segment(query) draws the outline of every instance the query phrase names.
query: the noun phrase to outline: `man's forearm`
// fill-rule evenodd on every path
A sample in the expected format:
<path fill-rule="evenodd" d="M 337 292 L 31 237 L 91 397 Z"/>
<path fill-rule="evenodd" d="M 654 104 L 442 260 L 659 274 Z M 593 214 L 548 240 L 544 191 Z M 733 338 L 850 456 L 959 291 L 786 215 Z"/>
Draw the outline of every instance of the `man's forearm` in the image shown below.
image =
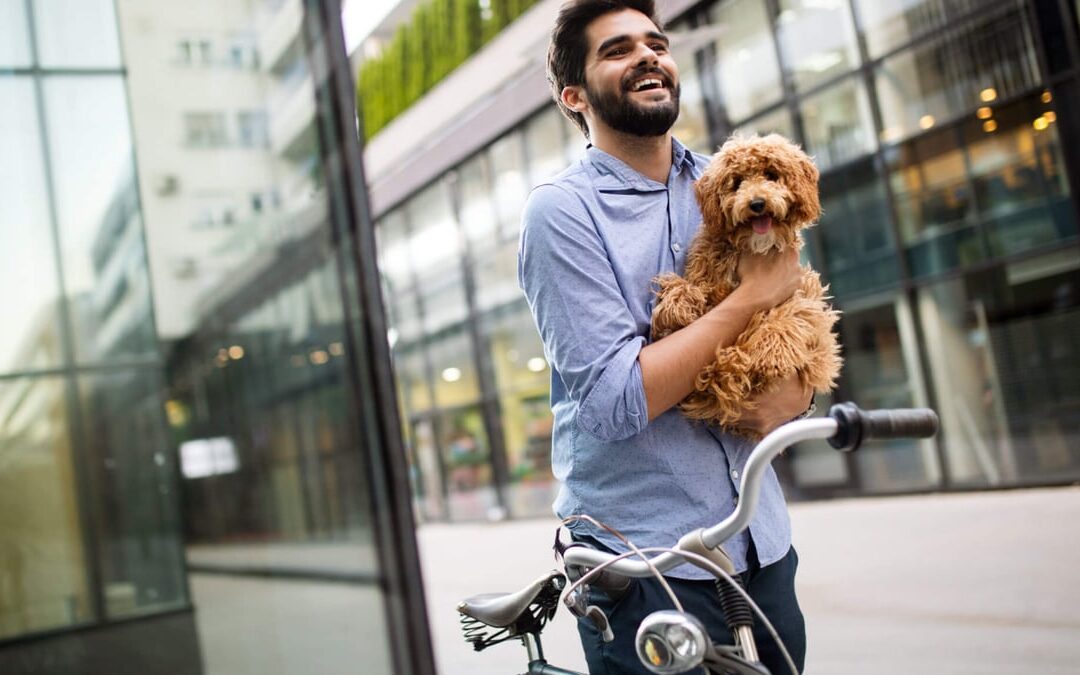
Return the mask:
<path fill-rule="evenodd" d="M 741 292 L 742 286 L 693 323 L 643 348 L 638 357 L 641 369 L 648 412 L 650 421 L 674 406 L 693 391 L 696 377 L 701 370 L 715 359 L 717 349 L 732 345 L 746 327 L 753 314 L 761 308 L 761 303 L 754 300 L 752 294 Z"/>

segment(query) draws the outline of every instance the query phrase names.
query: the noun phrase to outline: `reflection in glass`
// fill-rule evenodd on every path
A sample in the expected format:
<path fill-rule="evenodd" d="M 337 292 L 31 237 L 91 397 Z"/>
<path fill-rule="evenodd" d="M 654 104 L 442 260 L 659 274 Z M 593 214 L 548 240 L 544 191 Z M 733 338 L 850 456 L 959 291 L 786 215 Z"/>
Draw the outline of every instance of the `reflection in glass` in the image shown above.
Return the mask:
<path fill-rule="evenodd" d="M 447 504 L 449 517 L 453 520 L 467 520 L 490 519 L 497 514 L 497 497 L 493 484 L 489 448 L 479 406 L 445 410 L 439 417 L 438 425 L 447 479 Z"/>
<path fill-rule="evenodd" d="M 471 252 L 475 256 L 487 251 L 496 245 L 497 239 L 496 234 L 497 224 L 495 207 L 492 198 L 492 184 L 485 153 L 480 153 L 461 165 L 457 170 L 457 188 L 460 201 L 460 222 Z"/>
<path fill-rule="evenodd" d="M 32 80 L 23 76 L 0 79 L 0 145 L 5 150 L 0 153 L 0 251 L 6 252 L 0 265 L 0 288 L 20 290 L 7 294 L 0 306 L 0 324 L 5 327 L 0 333 L 0 373 L 47 368 L 57 365 L 61 358 L 57 272 L 54 259 L 42 147 Z"/>
<path fill-rule="evenodd" d="M 943 445 L 951 476 L 959 484 L 991 485 L 1036 479 L 1062 479 L 1080 474 L 1080 387 L 1080 355 L 1074 333 L 1080 314 L 1080 276 L 1077 251 L 1072 249 L 934 285 L 919 292 L 919 309 L 941 417 Z"/>
<path fill-rule="evenodd" d="M 521 290 L 518 284 L 517 271 L 517 242 L 504 242 L 500 247 L 487 256 L 477 259 L 474 274 L 476 282 L 476 302 L 478 310 L 482 311 L 521 299 Z"/>
<path fill-rule="evenodd" d="M 513 516 L 548 516 L 557 486 L 551 474 L 550 461 L 552 426 L 553 420 L 549 403 L 550 370 L 526 304 L 520 297 L 517 302 L 490 313 L 481 319 L 481 329 L 487 337 L 499 398 L 511 482 L 507 489 L 508 505 Z"/>
<path fill-rule="evenodd" d="M 407 222 L 404 209 L 399 208 L 381 217 L 375 229 L 378 252 L 379 270 L 387 292 L 384 296 L 388 299 L 413 285 L 410 260 Z"/>
<path fill-rule="evenodd" d="M 993 9 L 995 5 L 1002 5 L 994 0 L 906 0 L 902 2 L 882 2 L 878 0 L 854 0 L 859 23 L 865 36 L 869 56 L 874 58 L 908 43 L 933 29 L 944 26 L 951 20 L 982 8 Z"/>
<path fill-rule="evenodd" d="M 547 106 L 526 123 L 523 130 L 528 160 L 528 181 L 530 186 L 534 186 L 562 171 L 567 165 L 564 149 L 566 144 L 562 135 L 565 127 L 561 122 L 563 116 L 554 106 Z"/>
<path fill-rule="evenodd" d="M 94 474 L 95 493 L 99 498 L 98 513 L 101 564 L 106 614 L 111 617 L 122 617 L 181 604 L 186 600 L 183 577 L 183 554 L 179 537 L 178 497 L 173 488 L 177 482 L 160 398 L 161 382 L 153 370 L 129 370 L 100 375 L 87 375 L 80 378 L 80 395 L 86 427 L 84 437 Z"/>
<path fill-rule="evenodd" d="M 709 22 L 724 28 L 721 37 L 716 43 L 717 62 L 716 66 L 720 95 L 729 119 L 739 121 L 777 101 L 783 93 L 776 53 L 763 0 L 735 0 L 714 4 L 709 11 Z"/>
<path fill-rule="evenodd" d="M 155 349 L 150 300 L 150 290 L 132 154 L 123 79 L 118 76 L 81 77 L 68 76 L 46 78 L 44 89 L 51 164 L 57 205 L 64 275 L 74 328 L 77 361 L 84 363 L 151 357 Z"/>
<path fill-rule="evenodd" d="M 0 0 L 0 68 L 11 68 L 26 67 L 31 65 L 31 54 L 26 12 L 26 0 Z"/>
<path fill-rule="evenodd" d="M 786 70 L 791 73 L 797 89 L 805 90 L 830 78 L 853 69 L 859 63 L 854 29 L 848 2 L 844 0 L 779 0 L 779 13 L 776 18 L 777 36 Z"/>
<path fill-rule="evenodd" d="M 39 63 L 42 67 L 59 68 L 119 68 L 121 64 L 116 18 L 113 0 L 34 0 L 33 5 Z"/>
<path fill-rule="evenodd" d="M 856 158 L 874 150 L 873 124 L 866 93 L 861 81 L 855 78 L 848 78 L 824 91 L 803 100 L 800 106 L 803 117 L 807 152 L 813 156 L 819 168 L 824 171 L 830 167 Z"/>
<path fill-rule="evenodd" d="M 843 313 L 839 328 L 844 354 L 843 386 L 863 409 L 912 407 L 915 400 L 902 347 L 897 304 L 888 303 L 863 309 L 840 307 Z M 854 457 L 862 487 L 871 491 L 891 491 L 924 487 L 932 484 L 938 474 L 935 458 L 928 445 L 912 439 L 870 441 Z"/>
<path fill-rule="evenodd" d="M 983 258 L 986 252 L 975 228 L 975 214 L 966 174 L 964 153 L 954 132 L 945 130 L 923 136 L 888 151 L 886 156 L 890 169 L 890 176 L 902 243 L 908 250 L 909 269 L 914 276 L 919 277 L 970 264 Z"/>
<path fill-rule="evenodd" d="M 520 131 L 512 131 L 492 144 L 488 152 L 491 161 L 494 184 L 493 192 L 499 224 L 500 240 L 517 242 L 518 237 L 521 212 L 530 188 L 525 172 L 525 162 Z"/>
<path fill-rule="evenodd" d="M 65 397 L 65 381 L 57 377 L 0 379 L 0 533 L 0 639 L 80 623 L 92 619 L 91 598 L 79 511 Z"/>
<path fill-rule="evenodd" d="M 449 199 L 448 186 L 440 180 L 422 191 L 408 202 L 408 207 L 411 224 L 409 243 L 409 261 L 419 277 L 418 282 L 423 285 L 424 279 L 440 277 L 459 267 L 462 250 L 462 241 Z"/>
<path fill-rule="evenodd" d="M 710 144 L 700 77 L 694 52 L 684 47 L 678 35 L 672 35 L 673 56 L 679 65 L 680 97 L 680 114 L 672 130 L 673 135 L 684 145 L 691 150 L 706 153 L 710 152 Z M 667 31 L 682 30 L 669 25 Z M 687 46 L 694 46 L 692 40 Z"/>
<path fill-rule="evenodd" d="M 818 229 L 822 244 L 826 276 L 833 294 L 842 297 L 874 291 L 894 284 L 900 279 L 895 247 L 890 230 L 890 216 L 883 182 L 874 169 L 872 162 L 868 160 L 825 175 L 821 181 L 821 195 L 822 215 Z"/>
<path fill-rule="evenodd" d="M 882 138 L 883 142 L 894 142 L 912 134 L 938 126 L 964 111 L 969 111 L 1023 92 L 1038 85 L 1040 77 L 1027 14 L 1015 10 L 970 27 L 963 35 L 951 35 L 886 59 L 877 71 L 875 76 L 883 123 Z"/>

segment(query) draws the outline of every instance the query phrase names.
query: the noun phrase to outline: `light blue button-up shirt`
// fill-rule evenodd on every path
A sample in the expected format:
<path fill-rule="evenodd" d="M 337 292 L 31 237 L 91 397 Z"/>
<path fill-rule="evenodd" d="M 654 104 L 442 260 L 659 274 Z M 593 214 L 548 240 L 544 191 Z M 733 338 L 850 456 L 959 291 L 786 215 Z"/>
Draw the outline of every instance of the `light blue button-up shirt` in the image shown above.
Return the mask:
<path fill-rule="evenodd" d="M 686 419 L 675 407 L 649 422 L 638 354 L 649 338 L 654 293 L 651 280 L 661 272 L 683 272 L 687 249 L 702 219 L 692 189 L 708 160 L 673 141 L 673 165 L 666 185 L 646 178 L 621 161 L 592 146 L 584 159 L 533 190 L 525 206 L 518 264 L 519 276 L 551 366 L 551 401 L 554 417 L 552 469 L 561 486 L 553 508 L 559 517 L 586 513 L 624 533 L 638 546 L 672 546 L 686 532 L 716 524 L 731 513 L 738 497 L 739 482 L 752 445 L 740 438 Z M 790 548 L 790 523 L 782 492 L 772 468 L 766 474 L 758 509 L 749 529 L 762 566 L 780 560 Z M 724 545 L 739 571 L 745 570 L 749 537 L 745 532 Z M 611 535 L 579 522 L 572 529 L 591 536 L 617 551 L 627 550 Z M 685 565 L 670 572 L 677 578 L 707 578 L 702 570 Z"/>

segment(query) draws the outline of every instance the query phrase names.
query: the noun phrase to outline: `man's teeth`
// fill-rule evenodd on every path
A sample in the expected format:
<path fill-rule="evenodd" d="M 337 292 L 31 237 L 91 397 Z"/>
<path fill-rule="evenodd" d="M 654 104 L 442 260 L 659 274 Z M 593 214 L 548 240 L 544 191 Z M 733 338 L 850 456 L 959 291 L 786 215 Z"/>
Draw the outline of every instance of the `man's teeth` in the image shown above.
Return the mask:
<path fill-rule="evenodd" d="M 639 81 L 633 85 L 632 91 L 640 91 L 648 87 L 656 86 L 657 87 L 662 87 L 663 85 L 662 81 L 655 79 L 646 79 Z"/>

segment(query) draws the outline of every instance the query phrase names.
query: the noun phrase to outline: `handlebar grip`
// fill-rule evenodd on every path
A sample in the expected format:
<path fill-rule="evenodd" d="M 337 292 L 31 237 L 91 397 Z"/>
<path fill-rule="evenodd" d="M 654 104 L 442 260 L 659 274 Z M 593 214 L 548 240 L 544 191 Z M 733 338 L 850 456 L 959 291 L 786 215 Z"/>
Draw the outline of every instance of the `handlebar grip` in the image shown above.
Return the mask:
<path fill-rule="evenodd" d="M 828 442 L 835 448 L 847 451 L 854 451 L 866 440 L 877 438 L 921 438 L 935 435 L 939 426 L 939 419 L 935 411 L 927 408 L 903 409 L 888 409 L 868 411 L 861 410 L 853 403 L 847 402 L 833 405 L 828 415 L 837 421 L 838 427 L 837 432 Z"/>

